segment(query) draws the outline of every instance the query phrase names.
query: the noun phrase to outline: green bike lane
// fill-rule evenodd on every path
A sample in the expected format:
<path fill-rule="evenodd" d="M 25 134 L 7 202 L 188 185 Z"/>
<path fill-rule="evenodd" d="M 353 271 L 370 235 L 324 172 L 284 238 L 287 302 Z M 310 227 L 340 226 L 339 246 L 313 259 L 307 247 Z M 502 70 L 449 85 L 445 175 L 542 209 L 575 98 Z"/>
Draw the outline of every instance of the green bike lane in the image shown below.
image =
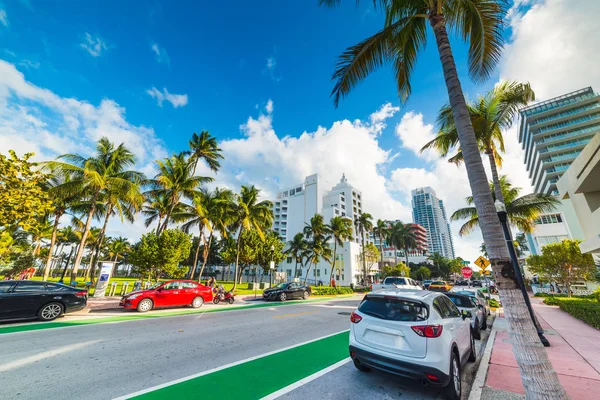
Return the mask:
<path fill-rule="evenodd" d="M 314 303 L 340 299 L 359 298 L 355 295 L 349 295 L 347 296 L 341 296 L 314 298 L 307 300 L 280 302 L 261 302 L 257 304 L 252 304 L 237 306 L 214 306 L 214 308 L 188 309 L 166 310 L 152 311 L 148 313 L 138 313 L 131 311 L 123 311 L 122 315 L 114 315 L 106 317 L 95 316 L 93 317 L 71 317 L 67 320 L 63 320 L 48 322 L 28 322 L 4 325 L 0 325 L 0 335 L 6 334 L 26 332 L 50 329 L 73 327 L 109 323 L 113 323 L 160 318 L 211 313 L 234 311 L 249 309 L 286 306 L 309 303 Z"/>
<path fill-rule="evenodd" d="M 349 356 L 348 351 L 349 331 L 343 331 L 338 333 L 314 340 L 298 345 L 237 362 L 174 381 L 117 398 L 118 400 L 131 399 L 151 400 L 156 399 L 195 399 L 199 398 L 256 399 L 264 398 L 274 393 L 284 393 L 286 388 L 293 389 L 307 382 L 307 377 L 317 377 L 321 373 L 327 372 L 346 363 Z"/>

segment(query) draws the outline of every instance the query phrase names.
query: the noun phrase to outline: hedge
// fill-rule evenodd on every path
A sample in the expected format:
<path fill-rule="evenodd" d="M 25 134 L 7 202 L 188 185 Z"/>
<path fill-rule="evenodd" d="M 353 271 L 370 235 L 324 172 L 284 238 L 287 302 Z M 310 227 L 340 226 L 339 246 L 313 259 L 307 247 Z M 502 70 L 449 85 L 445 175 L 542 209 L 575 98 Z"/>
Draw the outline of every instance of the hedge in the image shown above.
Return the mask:
<path fill-rule="evenodd" d="M 568 298 L 568 294 L 564 293 L 553 293 L 555 294 L 549 293 L 543 293 L 539 292 L 534 295 L 536 297 L 550 298 L 554 297 L 563 298 Z M 597 298 L 595 294 L 591 294 L 589 295 L 573 295 L 572 298 L 591 299 Z"/>
<path fill-rule="evenodd" d="M 312 286 L 311 289 L 313 295 L 327 295 L 350 294 L 354 294 L 353 290 L 349 287 L 332 287 L 322 286 L 316 287 Z"/>
<path fill-rule="evenodd" d="M 591 326 L 600 329 L 600 303 L 594 300 L 577 298 L 546 298 L 543 302 L 549 305 L 558 305 L 560 309 L 570 314 L 576 318 L 581 320 Z"/>

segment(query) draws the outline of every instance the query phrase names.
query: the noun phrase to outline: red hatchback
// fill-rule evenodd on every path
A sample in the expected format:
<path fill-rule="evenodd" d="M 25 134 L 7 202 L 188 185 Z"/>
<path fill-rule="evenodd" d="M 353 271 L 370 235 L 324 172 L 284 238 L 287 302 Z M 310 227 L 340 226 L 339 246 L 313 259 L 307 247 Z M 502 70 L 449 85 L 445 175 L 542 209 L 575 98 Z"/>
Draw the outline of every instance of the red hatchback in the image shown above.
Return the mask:
<path fill-rule="evenodd" d="M 190 306 L 194 308 L 199 308 L 206 302 L 212 301 L 213 297 L 212 290 L 208 287 L 191 280 L 173 280 L 156 284 L 147 289 L 131 292 L 122 297 L 119 305 L 127 309 L 136 309 L 140 312 L 146 312 L 154 308 L 161 307 Z"/>

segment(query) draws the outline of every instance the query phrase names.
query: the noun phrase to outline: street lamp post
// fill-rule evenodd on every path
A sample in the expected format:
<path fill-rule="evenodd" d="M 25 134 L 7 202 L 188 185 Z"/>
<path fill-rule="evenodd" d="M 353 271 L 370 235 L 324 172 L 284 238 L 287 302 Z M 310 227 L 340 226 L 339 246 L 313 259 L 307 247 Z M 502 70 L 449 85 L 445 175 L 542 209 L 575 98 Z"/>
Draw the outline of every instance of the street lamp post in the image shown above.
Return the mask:
<path fill-rule="evenodd" d="M 495 205 L 497 213 L 503 229 L 504 236 L 510 256 L 516 279 L 523 296 L 526 305 L 541 342 L 545 347 L 549 347 L 550 343 L 544 335 L 544 332 L 536 317 L 524 284 L 523 277 L 519 264 L 510 230 L 508 224 L 507 214 L 505 204 L 496 199 Z M 489 291 L 489 285 L 488 287 L 488 293 Z"/>

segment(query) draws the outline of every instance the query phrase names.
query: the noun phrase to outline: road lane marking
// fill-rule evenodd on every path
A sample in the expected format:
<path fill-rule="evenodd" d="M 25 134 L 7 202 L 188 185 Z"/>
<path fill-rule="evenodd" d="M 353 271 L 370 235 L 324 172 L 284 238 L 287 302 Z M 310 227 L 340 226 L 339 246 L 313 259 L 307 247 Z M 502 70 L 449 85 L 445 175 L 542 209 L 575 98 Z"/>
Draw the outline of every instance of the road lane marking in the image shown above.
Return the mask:
<path fill-rule="evenodd" d="M 165 398 L 182 399 L 195 399 L 200 396 L 207 398 L 226 395 L 230 398 L 261 398 L 292 384 L 348 357 L 348 329 L 294 345 L 248 358 L 142 390 L 115 398 L 115 400 L 123 400 L 139 397 L 145 399 L 161 399 Z M 302 355 L 306 361 L 298 364 L 295 368 L 282 368 L 282 365 L 290 366 L 290 360 L 298 359 Z"/>
<path fill-rule="evenodd" d="M 311 375 L 296 382 L 266 396 L 260 400 L 273 400 L 278 398 L 312 381 L 317 379 L 322 376 L 344 365 L 351 361 L 350 357 L 338 362 L 322 370 Z"/>
<path fill-rule="evenodd" d="M 273 316 L 273 318 L 285 318 L 299 316 L 317 313 L 320 311 L 316 310 L 315 311 L 311 311 L 296 313 Z"/>
<path fill-rule="evenodd" d="M 0 365 L 0 373 L 5 372 L 25 366 L 42 360 L 85 347 L 89 345 L 97 343 L 102 340 L 94 340 L 91 341 L 80 343 L 65 346 L 37 354 L 17 360 Z"/>
<path fill-rule="evenodd" d="M 263 308 L 273 309 L 276 307 L 296 305 L 308 305 L 315 302 L 338 300 L 345 297 L 352 297 L 352 295 L 343 296 L 294 301 L 282 303 L 268 303 L 254 304 L 242 306 L 236 306 L 224 308 L 214 308 L 199 310 L 185 310 L 167 311 L 159 313 L 133 314 L 119 316 L 103 317 L 91 317 L 88 319 L 81 319 L 46 322 L 37 322 L 14 325 L 0 326 L 0 335 L 15 334 L 25 332 L 49 329 L 67 328 L 87 325 L 109 323 L 118 323 L 139 320 L 190 315 L 201 315 L 208 313 L 235 311 Z"/>
<path fill-rule="evenodd" d="M 329 305 L 316 305 L 312 304 L 307 306 L 314 307 L 324 308 L 331 309 L 340 309 L 338 308 L 347 309 L 353 309 L 353 310 L 357 309 L 357 306 L 347 306 Z"/>

